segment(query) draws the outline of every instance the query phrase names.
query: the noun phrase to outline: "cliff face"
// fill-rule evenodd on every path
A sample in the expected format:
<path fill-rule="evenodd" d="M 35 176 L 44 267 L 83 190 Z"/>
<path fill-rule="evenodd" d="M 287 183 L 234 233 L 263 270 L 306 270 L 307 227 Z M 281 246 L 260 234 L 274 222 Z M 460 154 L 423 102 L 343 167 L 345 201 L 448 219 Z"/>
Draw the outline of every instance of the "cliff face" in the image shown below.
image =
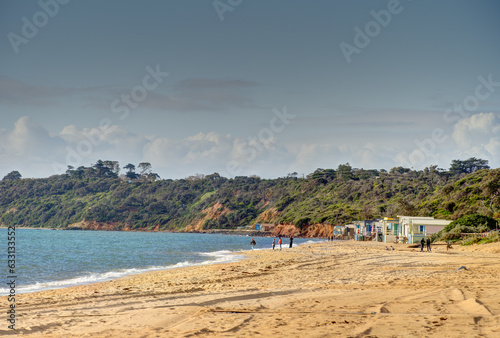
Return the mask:
<path fill-rule="evenodd" d="M 199 232 L 203 230 L 204 223 L 208 220 L 214 220 L 218 219 L 221 215 L 226 215 L 231 212 L 231 211 L 219 202 L 216 202 L 214 205 L 205 209 L 201 213 L 202 217 L 194 220 L 191 224 L 185 227 L 184 231 L 189 232 Z"/>
<path fill-rule="evenodd" d="M 292 224 L 278 224 L 274 229 L 272 233 L 273 236 L 279 236 L 279 235 L 287 237 L 292 236 L 290 235 L 297 236 L 315 238 L 325 238 L 332 235 L 333 231 L 333 226 L 329 225 L 321 224 L 316 224 L 305 227 L 301 230 Z"/>
<path fill-rule="evenodd" d="M 279 235 L 283 236 L 288 237 L 292 235 L 295 236 L 300 234 L 300 229 L 299 229 L 292 224 L 277 224 L 273 230 L 272 235 L 275 236 L 279 236 Z"/>
<path fill-rule="evenodd" d="M 278 218 L 280 214 L 276 209 L 276 208 L 273 207 L 266 210 L 261 213 L 256 220 L 256 223 L 274 223 Z"/>
<path fill-rule="evenodd" d="M 303 235 L 305 237 L 322 237 L 324 238 L 332 235 L 333 233 L 333 228 L 335 228 L 331 225 L 319 224 L 314 224 L 307 227 Z"/>

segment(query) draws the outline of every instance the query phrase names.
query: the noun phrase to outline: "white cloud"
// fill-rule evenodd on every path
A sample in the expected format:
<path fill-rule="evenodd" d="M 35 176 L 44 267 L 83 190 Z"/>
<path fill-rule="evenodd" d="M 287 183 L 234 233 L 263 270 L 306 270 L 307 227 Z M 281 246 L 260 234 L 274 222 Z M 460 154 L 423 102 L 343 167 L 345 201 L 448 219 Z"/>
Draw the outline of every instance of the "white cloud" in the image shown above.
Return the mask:
<path fill-rule="evenodd" d="M 491 113 L 481 113 L 475 114 L 456 123 L 452 136 L 458 148 L 456 153 L 462 158 L 471 157 L 477 157 L 490 160 L 490 167 L 496 167 L 500 164 L 497 160 L 500 154 L 500 120 L 498 115 Z"/>
<path fill-rule="evenodd" d="M 483 145 L 489 142 L 491 137 L 499 137 L 498 133 L 500 132 L 500 126 L 498 117 L 492 113 L 479 113 L 473 115 L 468 118 L 465 118 L 456 123 L 452 136 L 457 145 L 462 149 L 466 149 L 472 146 Z"/>
<path fill-rule="evenodd" d="M 291 165 L 291 169 L 298 172 L 302 172 L 306 173 L 312 165 L 313 166 L 325 168 L 331 168 L 335 166 L 336 161 L 339 157 L 341 153 L 339 148 L 328 144 L 304 144 L 292 149 L 295 161 Z"/>
<path fill-rule="evenodd" d="M 271 139 L 260 141 L 251 141 L 229 135 L 221 135 L 210 131 L 210 133 L 200 133 L 182 140 L 173 140 L 165 138 L 156 138 L 144 146 L 144 159 L 149 162 L 156 163 L 169 172 L 173 173 L 177 177 L 184 177 L 196 173 L 210 173 L 217 172 L 224 176 L 250 175 L 255 174 L 267 177 L 282 175 L 287 165 L 290 161 L 288 151 L 275 140 Z"/>
<path fill-rule="evenodd" d="M 2 155 L 6 156 L 6 155 L 18 158 L 24 157 L 41 158 L 53 154 L 54 149 L 63 145 L 61 138 L 50 136 L 48 132 L 36 122 L 25 116 L 17 120 L 12 131 L 4 130 L 0 131 L 0 140 L 2 147 Z"/>
<path fill-rule="evenodd" d="M 43 174 L 48 174 L 48 169 L 50 160 L 63 153 L 64 140 L 56 136 L 52 136 L 42 127 L 37 123 L 25 116 L 16 121 L 13 130 L 0 130 L 0 172 L 5 174 L 13 170 L 20 170 L 24 167 L 28 173 L 27 177 L 39 176 L 36 172 L 37 170 L 44 171 Z"/>
<path fill-rule="evenodd" d="M 492 155 L 494 159 L 496 159 L 500 157 L 500 141 L 499 137 L 495 137 L 497 138 L 491 138 L 490 140 L 484 147 L 487 151 L 488 153 Z"/>
<path fill-rule="evenodd" d="M 143 146 L 143 158 L 157 167 L 159 166 L 167 171 L 176 173 L 176 176 L 188 176 L 197 172 L 204 173 L 208 173 L 207 170 L 212 172 L 219 168 L 221 163 L 228 160 L 232 145 L 232 137 L 228 135 L 224 136 L 212 132 L 207 134 L 201 133 L 182 140 L 174 140 L 166 138 L 152 138 Z"/>

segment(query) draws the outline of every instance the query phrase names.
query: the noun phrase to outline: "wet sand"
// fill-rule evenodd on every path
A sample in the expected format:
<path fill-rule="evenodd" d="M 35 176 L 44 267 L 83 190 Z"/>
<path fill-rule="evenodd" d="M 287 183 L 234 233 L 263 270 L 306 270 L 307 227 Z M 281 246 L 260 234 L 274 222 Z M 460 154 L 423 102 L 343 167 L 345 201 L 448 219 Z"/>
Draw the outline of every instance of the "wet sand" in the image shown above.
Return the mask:
<path fill-rule="evenodd" d="M 16 332 L 9 330 L 4 319 L 0 327 L 0 335 L 14 335 L 34 337 L 319 337 L 394 337 L 409 336 L 432 337 L 500 337 L 500 243 L 460 248 L 456 246 L 448 252 L 444 246 L 434 246 L 432 254 L 398 244 L 393 251 L 385 251 L 386 244 L 381 243 L 348 241 L 313 244 L 280 251 L 264 250 L 247 252 L 248 259 L 234 263 L 184 268 L 131 276 L 114 281 L 16 296 Z M 0 297 L 0 306 L 6 310 L 8 305 L 6 297 Z M 461 266 L 466 266 L 467 270 L 456 270 Z"/>

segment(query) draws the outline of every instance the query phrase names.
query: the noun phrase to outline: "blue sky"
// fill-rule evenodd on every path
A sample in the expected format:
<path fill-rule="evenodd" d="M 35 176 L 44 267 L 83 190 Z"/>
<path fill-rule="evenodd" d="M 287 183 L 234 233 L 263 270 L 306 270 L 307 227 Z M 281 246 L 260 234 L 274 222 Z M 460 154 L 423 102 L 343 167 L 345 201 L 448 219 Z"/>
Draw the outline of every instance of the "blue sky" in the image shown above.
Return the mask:
<path fill-rule="evenodd" d="M 300 1 L 296 0 L 136 1 L 84 1 L 42 0 L 38 1 L 2 1 L 0 5 L 0 177 L 16 169 L 25 177 L 44 177 L 63 172 L 67 166 L 89 166 L 99 159 L 118 160 L 123 167 L 128 163 L 150 162 L 161 178 L 183 178 L 191 175 L 217 172 L 226 177 L 255 174 L 264 177 L 279 177 L 291 172 L 308 174 L 318 168 L 336 168 L 339 164 L 349 162 L 353 167 L 387 169 L 400 165 L 420 169 L 434 164 L 447 169 L 452 159 L 465 159 L 472 156 L 488 159 L 492 167 L 500 167 L 500 69 L 499 56 L 500 4 L 494 1 Z"/>

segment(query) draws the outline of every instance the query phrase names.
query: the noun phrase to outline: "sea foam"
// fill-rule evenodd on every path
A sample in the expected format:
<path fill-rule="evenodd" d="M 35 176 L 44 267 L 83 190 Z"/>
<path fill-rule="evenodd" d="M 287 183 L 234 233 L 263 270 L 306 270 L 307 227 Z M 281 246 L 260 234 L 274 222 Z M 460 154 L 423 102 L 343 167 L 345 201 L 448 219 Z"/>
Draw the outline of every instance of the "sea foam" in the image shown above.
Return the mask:
<path fill-rule="evenodd" d="M 103 282 L 131 275 L 154 271 L 166 270 L 186 267 L 225 263 L 235 262 L 244 258 L 242 255 L 238 255 L 233 252 L 225 250 L 218 251 L 202 253 L 198 253 L 198 255 L 209 258 L 209 259 L 198 262 L 185 261 L 170 265 L 164 266 L 154 266 L 143 268 L 136 268 L 115 270 L 102 273 L 86 273 L 80 276 L 72 278 L 57 281 L 43 282 L 44 283 L 37 282 L 33 284 L 24 286 L 19 286 L 15 289 L 17 294 L 25 293 L 29 293 L 46 290 L 63 288 L 68 287 Z M 7 295 L 11 289 L 5 288 L 0 288 L 0 296 Z"/>

